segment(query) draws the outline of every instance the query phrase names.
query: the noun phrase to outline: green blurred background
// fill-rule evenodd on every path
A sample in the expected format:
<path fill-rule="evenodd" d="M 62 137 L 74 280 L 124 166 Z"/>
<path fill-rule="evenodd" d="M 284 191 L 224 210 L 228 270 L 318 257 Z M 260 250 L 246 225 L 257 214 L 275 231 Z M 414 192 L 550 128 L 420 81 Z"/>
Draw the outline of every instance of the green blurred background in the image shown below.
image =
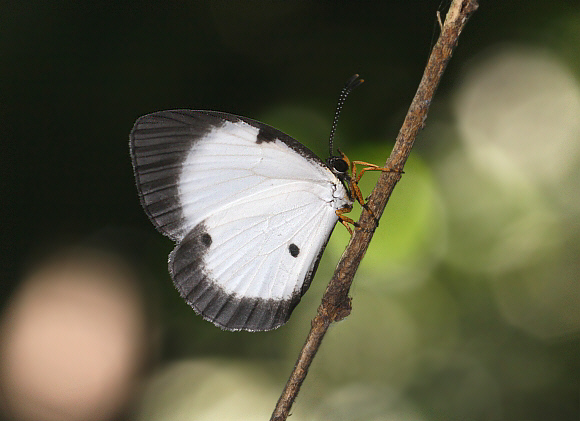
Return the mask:
<path fill-rule="evenodd" d="M 311 287 L 287 325 L 271 333 L 225 333 L 194 314 L 173 289 L 165 263 L 173 244 L 153 229 L 139 205 L 128 150 L 128 134 L 136 117 L 157 110 L 179 108 L 222 110 L 256 119 L 282 129 L 324 158 L 338 92 L 347 78 L 357 72 L 367 81 L 346 102 L 335 143 L 352 158 L 382 164 L 390 151 L 438 33 L 436 11 L 446 12 L 446 3 L 421 1 L 389 2 L 204 1 L 132 2 L 0 2 L 0 107 L 2 219 L 0 265 L 0 303 L 2 310 L 1 412 L 12 419 L 267 420 L 306 335 L 325 286 L 349 237 L 344 229 L 337 227 Z M 330 329 L 294 408 L 292 420 L 580 420 L 580 286 L 579 282 L 580 226 L 580 5 L 577 0 L 484 1 L 468 24 L 431 107 L 431 112 L 354 282 L 352 316 Z M 35 272 L 80 248 L 115 262 L 132 274 L 123 281 L 138 302 L 133 313 L 140 332 L 129 348 L 135 368 L 125 376 L 131 380 L 114 404 L 94 400 L 92 406 L 43 395 L 43 388 L 61 390 L 47 374 L 47 384 L 26 379 L 10 356 L 26 354 L 10 349 L 19 336 L 18 314 L 31 314 L 23 303 Z M 93 357 L 65 376 L 57 375 L 63 389 L 81 387 Z M 38 351 L 59 337 L 49 329 L 68 325 L 70 314 L 41 331 L 48 337 L 33 335 L 29 347 Z M 377 174 L 368 174 L 362 182 L 363 193 L 369 194 Z M 45 306 L 52 296 L 49 288 L 37 295 Z M 47 314 L 41 311 L 31 323 L 36 326 Z M 55 365 L 47 356 L 40 366 Z M 67 345 L 71 356 L 81 354 Z"/>

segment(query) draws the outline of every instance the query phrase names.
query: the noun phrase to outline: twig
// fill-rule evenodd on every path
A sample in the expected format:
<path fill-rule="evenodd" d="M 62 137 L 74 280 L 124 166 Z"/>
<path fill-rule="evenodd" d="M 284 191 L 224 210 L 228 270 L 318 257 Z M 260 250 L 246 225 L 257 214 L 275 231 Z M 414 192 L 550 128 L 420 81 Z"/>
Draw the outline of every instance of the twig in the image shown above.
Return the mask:
<path fill-rule="evenodd" d="M 293 371 L 279 399 L 270 421 L 283 421 L 287 419 L 291 407 L 307 374 L 310 365 L 330 324 L 350 315 L 351 301 L 348 293 L 355 273 L 367 249 L 377 224 L 376 217 L 380 217 L 396 184 L 401 177 L 401 173 L 410 153 L 417 135 L 424 126 L 430 104 L 448 62 L 457 43 L 460 34 L 472 13 L 478 9 L 477 0 L 454 0 L 446 16 L 440 36 L 432 51 L 421 81 L 396 140 L 393 150 L 385 166 L 396 171 L 382 173 L 367 203 L 374 215 L 364 211 L 359 221 L 360 229 L 356 229 L 348 246 L 342 256 L 322 298 L 322 302 L 312 323 L 311 330 L 301 351 Z"/>

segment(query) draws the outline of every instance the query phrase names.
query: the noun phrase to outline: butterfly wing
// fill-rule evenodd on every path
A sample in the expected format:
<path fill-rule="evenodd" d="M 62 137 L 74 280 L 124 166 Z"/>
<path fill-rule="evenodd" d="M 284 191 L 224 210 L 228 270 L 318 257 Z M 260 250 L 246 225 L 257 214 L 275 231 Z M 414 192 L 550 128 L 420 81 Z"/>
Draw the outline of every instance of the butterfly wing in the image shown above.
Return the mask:
<path fill-rule="evenodd" d="M 256 121 L 223 113 L 204 111 L 175 110 L 155 113 L 139 118 L 131 133 L 131 152 L 138 189 L 144 209 L 156 227 L 178 243 L 169 258 L 170 272 L 177 289 L 195 311 L 222 328 L 230 330 L 269 330 L 284 324 L 310 283 L 323 250 L 337 220 L 335 210 L 351 204 L 344 187 L 320 159 L 298 142 L 279 131 Z"/>

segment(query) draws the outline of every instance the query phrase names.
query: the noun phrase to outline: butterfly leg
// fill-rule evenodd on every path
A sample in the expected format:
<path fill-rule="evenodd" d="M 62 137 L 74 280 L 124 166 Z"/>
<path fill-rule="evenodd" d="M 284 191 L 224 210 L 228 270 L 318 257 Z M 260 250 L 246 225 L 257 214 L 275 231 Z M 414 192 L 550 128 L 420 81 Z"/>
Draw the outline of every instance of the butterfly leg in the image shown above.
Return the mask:
<path fill-rule="evenodd" d="M 353 207 L 344 207 L 346 208 L 337 209 L 335 212 L 338 217 L 340 221 L 346 228 L 349 232 L 352 237 L 353 233 L 352 229 L 349 224 L 354 225 L 352 226 L 358 227 L 359 225 L 357 222 L 350 218 L 344 215 L 346 213 L 351 212 L 352 208 Z"/>
<path fill-rule="evenodd" d="M 365 209 L 374 217 L 378 225 L 378 220 L 368 206 L 363 197 L 360 189 L 358 185 L 358 181 L 360 178 L 356 179 L 356 162 L 362 162 L 360 161 L 355 161 L 351 162 L 349 158 L 339 149 L 337 150 L 341 155 L 341 157 L 346 163 L 348 167 L 351 171 L 351 177 L 349 177 L 348 182 L 351 193 L 354 197 L 361 205 Z"/>
<path fill-rule="evenodd" d="M 352 175 L 354 179 L 354 183 L 357 184 L 361 179 L 364 172 L 369 171 L 395 172 L 403 174 L 405 171 L 393 169 L 389 167 L 380 167 L 374 164 L 369 163 L 362 161 L 352 161 Z M 357 176 L 356 172 L 356 164 L 365 166 Z"/>
<path fill-rule="evenodd" d="M 369 212 L 374 218 L 378 224 L 378 219 L 368 205 L 363 197 L 360 189 L 358 183 L 366 171 L 371 171 L 394 172 L 403 173 L 403 171 L 394 169 L 387 167 L 382 167 L 363 161 L 350 161 L 349 159 L 342 151 L 338 150 L 342 157 L 342 158 L 347 164 L 351 170 L 351 177 L 349 181 L 349 186 L 353 195 L 363 208 Z M 361 171 L 357 174 L 356 164 L 364 166 Z"/>

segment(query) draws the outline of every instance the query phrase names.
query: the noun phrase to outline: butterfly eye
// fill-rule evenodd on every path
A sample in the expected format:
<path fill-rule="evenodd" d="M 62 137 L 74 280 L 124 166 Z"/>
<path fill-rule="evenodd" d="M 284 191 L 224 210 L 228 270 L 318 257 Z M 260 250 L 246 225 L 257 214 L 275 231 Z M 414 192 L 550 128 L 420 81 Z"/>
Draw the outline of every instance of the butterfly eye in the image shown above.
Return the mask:
<path fill-rule="evenodd" d="M 339 173 L 345 173 L 348 169 L 348 165 L 344 159 L 338 158 L 334 160 L 333 161 L 332 165 L 333 169 Z"/>

